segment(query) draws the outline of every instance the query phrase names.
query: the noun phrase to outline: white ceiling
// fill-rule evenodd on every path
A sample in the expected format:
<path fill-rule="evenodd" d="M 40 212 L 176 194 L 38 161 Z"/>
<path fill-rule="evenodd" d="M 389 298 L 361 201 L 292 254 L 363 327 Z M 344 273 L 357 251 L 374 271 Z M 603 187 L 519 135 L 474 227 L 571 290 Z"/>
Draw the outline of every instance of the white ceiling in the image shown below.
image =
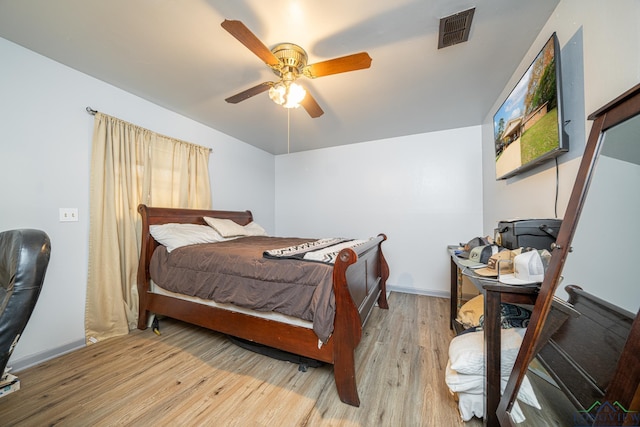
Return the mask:
<path fill-rule="evenodd" d="M 560 0 L 234 0 L 0 0 L 0 36 L 50 58 L 274 154 L 287 153 L 289 137 L 290 151 L 294 152 L 426 132 L 477 125 L 484 119 Z M 301 108 L 290 111 L 290 133 L 286 109 L 273 103 L 266 92 L 234 105 L 223 100 L 259 83 L 276 79 L 271 69 L 219 25 L 225 19 L 241 20 L 268 48 L 283 42 L 293 42 L 308 50 L 309 64 L 366 50 L 373 59 L 371 68 L 314 79 L 302 78 L 301 82 L 313 95 L 325 113 L 314 120 Z M 471 8 L 476 7 L 469 41 L 440 50 L 436 49 L 440 18 Z M 100 111 L 100 104 L 90 106 Z"/>

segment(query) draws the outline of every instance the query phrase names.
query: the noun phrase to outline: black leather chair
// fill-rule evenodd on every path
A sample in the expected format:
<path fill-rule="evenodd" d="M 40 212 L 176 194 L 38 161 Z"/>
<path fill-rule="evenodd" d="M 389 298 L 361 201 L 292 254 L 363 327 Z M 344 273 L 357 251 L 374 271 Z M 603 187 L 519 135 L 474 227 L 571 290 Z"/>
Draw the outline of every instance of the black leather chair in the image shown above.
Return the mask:
<path fill-rule="evenodd" d="M 6 365 L 32 313 L 40 293 L 49 261 L 51 248 L 49 236 L 43 231 L 31 229 L 20 229 L 0 232 L 0 377 L 4 372 Z"/>

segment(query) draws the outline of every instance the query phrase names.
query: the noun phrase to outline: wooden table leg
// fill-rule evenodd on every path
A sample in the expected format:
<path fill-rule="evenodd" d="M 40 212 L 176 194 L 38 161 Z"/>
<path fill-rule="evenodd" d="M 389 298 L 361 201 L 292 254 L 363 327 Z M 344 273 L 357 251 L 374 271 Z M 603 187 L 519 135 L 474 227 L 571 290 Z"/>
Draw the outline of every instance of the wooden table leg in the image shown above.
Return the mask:
<path fill-rule="evenodd" d="M 450 291 L 451 295 L 450 300 L 450 329 L 455 330 L 454 325 L 455 320 L 457 316 L 458 304 L 459 297 L 458 292 L 458 268 L 455 262 L 451 258 L 450 275 Z"/>
<path fill-rule="evenodd" d="M 501 293 L 493 291 L 487 290 L 485 294 L 484 310 L 485 316 L 484 326 L 485 358 L 485 372 L 486 376 L 485 387 L 486 404 L 484 418 L 484 425 L 490 427 L 499 426 L 499 421 L 496 413 L 500 400 L 501 342 L 501 328 L 500 315 Z"/>

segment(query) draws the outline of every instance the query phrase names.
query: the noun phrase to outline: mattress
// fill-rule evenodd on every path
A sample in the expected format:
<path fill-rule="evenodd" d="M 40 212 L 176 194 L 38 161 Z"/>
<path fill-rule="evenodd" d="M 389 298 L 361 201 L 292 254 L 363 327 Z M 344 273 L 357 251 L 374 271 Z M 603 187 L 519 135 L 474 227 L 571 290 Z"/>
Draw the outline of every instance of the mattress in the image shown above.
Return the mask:
<path fill-rule="evenodd" d="M 196 297 L 191 297 L 186 295 L 173 292 L 164 289 L 151 281 L 151 292 L 157 294 L 205 305 L 233 312 L 240 313 L 278 322 L 309 329 L 313 329 L 313 323 L 291 316 L 275 312 L 268 312 L 258 311 L 236 306 L 232 304 L 228 304 L 218 303 L 212 300 L 207 300 Z M 148 327 L 153 322 L 150 318 Z"/>
<path fill-rule="evenodd" d="M 262 256 L 265 251 L 307 242 L 314 239 L 253 236 L 223 242 L 200 244 L 181 247 L 169 252 L 161 245 L 154 251 L 149 268 L 150 277 L 160 288 L 175 293 L 261 312 L 273 312 L 311 322 L 314 331 L 321 341 L 326 342 L 333 331 L 335 312 L 335 300 L 332 280 L 333 266 L 317 262 L 287 259 L 268 259 Z"/>

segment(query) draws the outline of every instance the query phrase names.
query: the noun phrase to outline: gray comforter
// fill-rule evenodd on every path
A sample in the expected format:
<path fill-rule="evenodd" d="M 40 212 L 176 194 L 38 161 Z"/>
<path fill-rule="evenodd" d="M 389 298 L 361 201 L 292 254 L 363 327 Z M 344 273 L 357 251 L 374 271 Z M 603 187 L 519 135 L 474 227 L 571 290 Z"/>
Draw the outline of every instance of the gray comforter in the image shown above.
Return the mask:
<path fill-rule="evenodd" d="M 286 259 L 267 259 L 262 256 L 264 251 L 307 242 L 314 239 L 269 237 L 254 237 L 245 237 L 230 241 L 181 247 L 168 253 L 162 245 L 155 250 L 150 263 L 150 277 L 159 286 L 169 291 L 235 305 L 260 311 L 273 311 L 313 322 L 313 330 L 324 343 L 332 333 L 335 310 L 335 299 L 332 287 L 332 266 L 321 263 Z"/>

